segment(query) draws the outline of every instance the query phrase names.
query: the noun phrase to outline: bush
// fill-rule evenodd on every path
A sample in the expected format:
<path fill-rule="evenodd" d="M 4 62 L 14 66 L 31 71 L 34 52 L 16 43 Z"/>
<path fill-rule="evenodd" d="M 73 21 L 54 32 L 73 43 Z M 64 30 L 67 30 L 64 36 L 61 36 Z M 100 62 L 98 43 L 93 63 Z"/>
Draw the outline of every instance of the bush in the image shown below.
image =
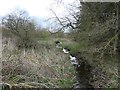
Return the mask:
<path fill-rule="evenodd" d="M 2 23 L 3 25 L 2 29 L 3 31 L 3 36 L 9 38 L 16 38 L 16 42 L 17 41 L 15 44 L 19 49 L 24 48 L 28 49 L 30 48 L 34 48 L 35 50 L 38 46 L 38 45 L 37 41 L 41 39 L 47 39 L 48 35 L 49 37 L 49 32 L 45 29 L 40 28 L 40 30 L 37 30 L 36 25 L 36 23 L 29 17 L 27 12 L 22 10 L 23 11 L 16 11 L 18 12 L 14 11 L 14 12 L 7 15 L 3 17 Z"/>

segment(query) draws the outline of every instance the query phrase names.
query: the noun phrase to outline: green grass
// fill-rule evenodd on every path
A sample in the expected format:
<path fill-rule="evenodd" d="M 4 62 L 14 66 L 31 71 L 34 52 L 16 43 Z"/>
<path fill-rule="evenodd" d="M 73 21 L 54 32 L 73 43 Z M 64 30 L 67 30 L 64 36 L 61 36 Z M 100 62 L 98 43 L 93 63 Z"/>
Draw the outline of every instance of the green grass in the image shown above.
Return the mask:
<path fill-rule="evenodd" d="M 74 81 L 70 78 L 66 78 L 68 79 L 62 79 L 57 81 L 58 86 L 61 86 L 63 88 L 67 88 L 65 87 L 70 88 L 74 83 Z"/>
<path fill-rule="evenodd" d="M 119 79 L 118 74 L 118 61 L 115 55 L 106 54 L 102 57 L 101 58 L 101 53 L 100 51 L 96 51 L 96 46 L 103 46 L 99 44 L 100 45 L 89 45 L 89 43 L 87 41 L 83 40 L 84 41 L 80 41 L 80 43 L 79 43 L 72 41 L 61 41 L 63 42 L 62 45 L 65 49 L 66 48 L 70 49 L 70 53 L 76 53 L 80 52 L 83 57 L 85 57 L 89 64 L 95 68 L 101 68 L 103 72 L 104 71 L 106 74 L 106 75 L 109 79 L 105 85 L 102 85 L 106 88 L 114 88 L 118 87 L 118 77 Z"/>
<path fill-rule="evenodd" d="M 17 63 L 12 65 L 13 64 L 10 64 L 10 68 L 13 66 L 15 70 L 15 68 L 18 64 L 17 60 L 22 60 L 22 62 L 27 63 L 29 68 L 24 67 L 24 69 L 26 69 L 29 71 L 26 74 L 28 78 L 31 78 L 29 81 L 31 82 L 35 80 L 32 79 L 31 77 L 32 77 L 36 76 L 39 78 L 39 82 L 37 83 L 41 83 L 46 85 L 49 86 L 48 83 L 51 83 L 51 86 L 53 83 L 53 86 L 56 85 L 55 87 L 63 87 L 61 88 L 68 87 L 72 87 L 73 83 L 74 85 L 75 70 L 70 61 L 68 57 L 70 56 L 68 55 L 63 54 L 62 50 L 60 49 L 55 48 L 55 41 L 61 41 L 62 43 L 61 45 L 62 47 L 70 49 L 70 53 L 76 53 L 80 52 L 83 57 L 87 60 L 90 65 L 96 68 L 102 68 L 102 70 L 106 72 L 106 74 L 109 78 L 109 80 L 105 86 L 106 87 L 113 87 L 111 88 L 117 87 L 118 83 L 117 81 L 119 77 L 118 76 L 118 62 L 115 56 L 113 54 L 112 58 L 111 55 L 104 55 L 104 57 L 100 58 L 101 53 L 95 50 L 97 45 L 89 46 L 89 44 L 87 41 L 83 40 L 80 41 L 80 43 L 78 43 L 69 39 L 63 38 L 51 38 L 47 39 L 42 39 L 38 41 L 40 48 L 36 50 L 34 50 L 34 52 L 29 51 L 24 57 L 23 52 L 23 50 L 19 51 L 16 49 L 12 50 L 12 51 L 7 49 L 3 50 L 3 59 L 7 61 L 8 58 L 10 62 L 12 59 L 15 63 L 15 59 Z M 5 78 L 12 83 L 20 83 L 18 82 L 23 78 L 17 75 L 15 76 L 7 76 L 10 78 Z M 47 76 L 44 74 L 44 70 L 49 70 L 46 72 L 49 72 L 49 76 Z M 40 70 L 39 71 L 35 68 L 39 68 L 40 65 L 42 65 Z M 53 78 L 49 77 L 52 74 L 54 77 Z M 34 68 L 31 64 L 36 65 Z M 11 53 L 11 57 L 9 57 L 10 55 Z M 5 63 L 10 63 L 8 62 L 7 62 Z M 57 76 L 54 76 L 55 74 Z M 35 75 L 32 74 L 37 74 Z M 50 68 L 49 66 L 50 64 Z"/>

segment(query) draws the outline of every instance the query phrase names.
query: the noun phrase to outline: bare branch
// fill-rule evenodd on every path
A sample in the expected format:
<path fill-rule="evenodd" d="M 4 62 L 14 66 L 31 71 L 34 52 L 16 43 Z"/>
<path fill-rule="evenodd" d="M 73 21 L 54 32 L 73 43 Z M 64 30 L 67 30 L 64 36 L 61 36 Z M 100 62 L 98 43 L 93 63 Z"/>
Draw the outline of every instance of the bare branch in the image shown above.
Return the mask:
<path fill-rule="evenodd" d="M 63 23 L 61 21 L 54 11 L 51 9 L 51 10 L 55 16 L 58 21 L 59 21 L 60 25 L 62 25 L 64 27 Z"/>
<path fill-rule="evenodd" d="M 54 33 L 49 30 L 48 30 L 51 34 L 55 34 L 61 31 L 61 30 L 65 31 L 64 28 L 66 27 L 56 14 L 52 9 L 50 9 L 53 13 L 55 16 L 55 17 L 58 21 L 62 27 L 63 28 L 61 28 L 55 32 Z"/>
<path fill-rule="evenodd" d="M 51 35 L 54 34 L 56 34 L 60 32 L 63 28 L 61 28 L 55 32 L 53 32 L 49 30 L 48 30 Z"/>

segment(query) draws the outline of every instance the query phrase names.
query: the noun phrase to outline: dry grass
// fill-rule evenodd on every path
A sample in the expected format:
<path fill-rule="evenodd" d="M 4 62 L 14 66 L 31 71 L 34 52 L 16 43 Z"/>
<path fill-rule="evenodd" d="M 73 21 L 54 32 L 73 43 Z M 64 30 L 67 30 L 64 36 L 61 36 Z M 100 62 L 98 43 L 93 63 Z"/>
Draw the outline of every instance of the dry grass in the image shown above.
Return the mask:
<path fill-rule="evenodd" d="M 51 41 L 43 44 L 47 44 L 49 45 L 43 46 L 43 45 L 37 50 L 26 50 L 28 51 L 23 50 L 19 50 L 16 48 L 15 48 L 11 50 L 10 48 L 9 50 L 9 46 L 3 47 L 2 67 L 3 81 L 4 82 L 12 84 L 21 83 L 38 83 L 44 87 L 72 87 L 73 82 L 74 84 L 74 79 L 75 75 L 74 68 L 71 63 L 68 57 L 68 55 L 66 55 L 61 52 L 55 48 L 54 47 L 54 46 L 48 48 L 48 47 L 46 46 L 51 46 L 53 42 Z M 39 42 L 42 44 L 44 43 L 43 42 Z M 50 45 L 48 44 L 50 43 Z"/>

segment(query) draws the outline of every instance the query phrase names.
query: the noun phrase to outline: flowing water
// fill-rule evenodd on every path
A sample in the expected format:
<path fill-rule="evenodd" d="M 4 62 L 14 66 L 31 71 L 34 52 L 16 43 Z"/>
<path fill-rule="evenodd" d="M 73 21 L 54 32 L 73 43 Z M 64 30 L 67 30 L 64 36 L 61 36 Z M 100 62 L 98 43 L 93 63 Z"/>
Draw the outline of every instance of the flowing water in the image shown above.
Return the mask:
<path fill-rule="evenodd" d="M 69 50 L 67 50 L 67 49 L 62 47 L 58 44 L 56 44 L 56 48 L 58 48 L 62 49 L 63 53 L 65 54 L 69 54 L 69 60 L 70 60 L 72 65 L 75 67 L 76 75 L 76 81 L 73 85 L 73 89 L 77 90 L 75 89 L 79 90 L 81 88 L 93 88 L 91 84 L 90 85 L 89 80 L 92 76 L 90 72 L 91 72 L 91 67 L 84 58 L 78 57 L 77 56 L 77 55 L 70 54 Z M 4 87 L 2 88 L 8 88 L 4 90 L 10 90 L 10 85 L 6 84 L 0 84 L 0 86 Z M 13 89 L 16 90 L 18 89 Z"/>
<path fill-rule="evenodd" d="M 79 60 L 77 60 L 77 59 L 74 55 L 70 54 L 68 50 L 65 48 L 61 47 L 59 43 L 56 44 L 56 48 L 58 48 L 62 49 L 62 50 L 64 54 L 69 54 L 69 58 L 71 62 L 71 64 L 75 67 L 76 73 L 76 82 L 73 86 L 74 89 L 81 88 L 93 88 L 91 84 L 89 84 L 89 79 L 92 77 L 90 73 L 91 71 L 91 66 L 82 58 Z M 82 62 L 77 62 L 80 61 Z"/>

